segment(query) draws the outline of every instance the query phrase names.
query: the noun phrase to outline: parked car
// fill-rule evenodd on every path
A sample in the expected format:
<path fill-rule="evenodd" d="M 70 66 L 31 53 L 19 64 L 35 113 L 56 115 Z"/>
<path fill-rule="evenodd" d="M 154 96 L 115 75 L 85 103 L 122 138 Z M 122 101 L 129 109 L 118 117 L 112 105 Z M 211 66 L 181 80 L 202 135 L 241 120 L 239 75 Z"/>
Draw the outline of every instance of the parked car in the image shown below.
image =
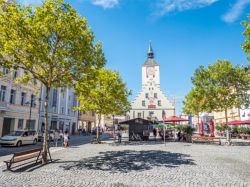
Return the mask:
<path fill-rule="evenodd" d="M 20 147 L 21 145 L 28 144 L 36 144 L 38 140 L 38 135 L 36 131 L 28 131 L 16 130 L 18 131 L 14 131 L 9 134 L 6 135 L 0 138 L 0 144 L 2 145 L 15 146 Z"/>

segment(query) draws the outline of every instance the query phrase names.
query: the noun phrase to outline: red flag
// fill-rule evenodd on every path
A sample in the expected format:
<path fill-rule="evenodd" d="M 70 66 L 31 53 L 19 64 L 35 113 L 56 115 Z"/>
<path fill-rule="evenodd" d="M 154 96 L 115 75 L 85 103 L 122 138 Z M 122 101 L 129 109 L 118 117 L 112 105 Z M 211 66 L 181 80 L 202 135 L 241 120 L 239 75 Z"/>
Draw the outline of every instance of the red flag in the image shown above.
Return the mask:
<path fill-rule="evenodd" d="M 213 137 L 214 137 L 214 124 L 213 120 L 210 120 L 210 136 Z"/>
<path fill-rule="evenodd" d="M 204 136 L 204 125 L 202 120 L 201 119 L 200 128 L 200 136 Z"/>

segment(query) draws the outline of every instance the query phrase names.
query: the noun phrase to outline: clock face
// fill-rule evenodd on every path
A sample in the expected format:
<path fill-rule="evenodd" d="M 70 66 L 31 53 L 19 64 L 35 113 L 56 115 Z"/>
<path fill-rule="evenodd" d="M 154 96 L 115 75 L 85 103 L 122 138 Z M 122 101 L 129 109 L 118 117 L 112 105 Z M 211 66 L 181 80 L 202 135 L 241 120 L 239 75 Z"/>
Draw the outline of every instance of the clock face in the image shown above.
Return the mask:
<path fill-rule="evenodd" d="M 150 75 L 155 75 L 155 71 L 154 67 L 148 67 L 147 69 L 147 73 L 148 77 Z"/>

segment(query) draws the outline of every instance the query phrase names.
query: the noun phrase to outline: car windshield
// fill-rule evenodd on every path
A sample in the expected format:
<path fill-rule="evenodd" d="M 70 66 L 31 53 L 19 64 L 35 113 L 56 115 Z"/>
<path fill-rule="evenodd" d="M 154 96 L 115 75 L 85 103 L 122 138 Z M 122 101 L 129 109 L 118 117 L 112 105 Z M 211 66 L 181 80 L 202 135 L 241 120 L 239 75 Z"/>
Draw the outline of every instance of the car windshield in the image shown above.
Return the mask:
<path fill-rule="evenodd" d="M 14 131 L 9 134 L 7 135 L 10 136 L 21 136 L 23 133 L 23 131 Z"/>

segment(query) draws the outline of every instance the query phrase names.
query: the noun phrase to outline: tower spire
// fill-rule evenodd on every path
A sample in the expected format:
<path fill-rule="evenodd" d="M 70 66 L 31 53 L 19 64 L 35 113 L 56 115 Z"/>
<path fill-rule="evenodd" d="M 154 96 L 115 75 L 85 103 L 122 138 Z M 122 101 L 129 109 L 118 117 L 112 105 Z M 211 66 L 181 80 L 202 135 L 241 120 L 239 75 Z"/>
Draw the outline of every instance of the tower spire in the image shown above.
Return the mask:
<path fill-rule="evenodd" d="M 153 59 L 154 57 L 153 49 L 152 48 L 151 41 L 149 41 L 149 47 L 147 55 L 147 57 Z"/>

